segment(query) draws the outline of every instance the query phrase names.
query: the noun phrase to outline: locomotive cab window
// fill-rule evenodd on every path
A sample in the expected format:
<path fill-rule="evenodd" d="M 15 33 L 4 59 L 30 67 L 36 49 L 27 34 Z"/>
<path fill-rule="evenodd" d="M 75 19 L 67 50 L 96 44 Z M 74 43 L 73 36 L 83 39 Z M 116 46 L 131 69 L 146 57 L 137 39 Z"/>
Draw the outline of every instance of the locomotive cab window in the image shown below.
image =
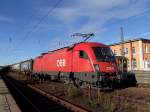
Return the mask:
<path fill-rule="evenodd" d="M 114 54 L 113 53 L 111 49 L 106 47 L 94 47 L 92 48 L 95 55 L 97 61 L 110 62 L 114 62 L 115 60 Z"/>
<path fill-rule="evenodd" d="M 81 58 L 88 59 L 88 57 L 85 51 L 81 50 L 80 52 L 79 50 L 79 57 Z"/>

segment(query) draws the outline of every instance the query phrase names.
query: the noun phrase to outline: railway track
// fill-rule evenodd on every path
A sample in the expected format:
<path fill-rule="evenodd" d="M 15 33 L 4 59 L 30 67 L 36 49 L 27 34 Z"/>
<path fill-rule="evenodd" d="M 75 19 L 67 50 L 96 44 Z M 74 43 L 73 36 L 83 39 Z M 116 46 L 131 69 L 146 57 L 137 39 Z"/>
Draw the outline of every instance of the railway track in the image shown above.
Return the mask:
<path fill-rule="evenodd" d="M 69 112 L 71 111 L 66 108 L 62 106 L 57 103 L 52 101 L 48 98 L 45 96 L 44 96 L 31 88 L 30 88 L 23 83 L 20 82 L 15 80 L 12 78 L 6 75 L 3 75 L 3 78 L 11 93 L 15 99 L 22 112 Z"/>
<path fill-rule="evenodd" d="M 36 90 L 37 93 L 40 93 L 40 97 L 42 96 L 46 96 L 46 98 L 50 99 L 58 103 L 57 104 L 57 105 L 61 105 L 62 107 L 66 107 L 65 109 L 67 110 L 63 111 L 62 112 L 67 112 L 69 110 L 75 112 L 89 112 L 89 110 L 88 110 L 84 108 L 83 108 L 77 104 L 73 104 L 74 102 L 72 103 L 68 100 L 62 99 L 64 98 L 57 97 L 57 95 L 55 96 L 56 95 L 50 92 L 47 92 L 48 90 L 51 91 L 54 89 L 47 88 L 47 91 L 46 88 L 44 90 L 43 88 L 47 86 L 48 88 L 47 83 L 44 84 L 46 85 L 42 87 L 42 86 L 39 87 L 26 82 L 16 78 L 17 77 L 12 77 L 14 76 L 9 74 L 9 75 L 5 77 L 9 79 L 7 80 L 13 80 L 11 81 L 15 80 L 14 82 L 21 83 L 25 83 L 23 84 L 17 84 L 21 87 L 19 88 L 23 88 L 19 85 L 25 85 L 33 91 L 35 91 L 29 94 L 33 94 Z M 145 103 L 145 100 L 140 99 L 140 97 L 136 98 L 135 96 L 135 98 L 131 98 L 130 95 L 124 96 L 125 95 L 121 96 L 116 94 L 116 95 L 111 97 L 115 100 L 116 100 L 116 99 L 121 101 L 123 100 L 137 104 L 140 104 L 141 105 Z M 31 110 L 35 112 L 35 111 L 39 111 L 38 110 L 39 107 L 41 108 L 45 108 L 40 112 L 48 112 L 46 111 L 52 112 L 48 110 L 47 107 L 49 108 L 49 104 L 45 103 L 45 101 L 40 100 L 40 101 L 41 103 L 37 104 L 41 106 L 39 106 L 37 106 L 38 108 L 36 108 L 36 105 L 35 106 L 31 104 L 30 106 L 27 106 L 28 108 L 24 108 L 28 110 L 25 111 L 31 111 Z M 139 83 L 135 88 L 135 89 L 138 88 L 150 88 L 150 85 L 148 84 L 143 84 Z M 87 94 L 84 96 L 88 96 L 89 95 L 89 91 L 86 89 L 84 93 Z M 39 101 L 39 100 L 36 99 L 40 99 L 39 98 L 35 98 L 36 100 L 35 102 L 38 103 Z M 106 92 L 105 94 L 111 95 L 111 92 Z M 98 94 L 95 92 L 97 92 L 95 88 L 94 90 L 91 91 L 96 91 L 92 94 Z M 61 112 L 59 109 L 58 110 L 57 108 L 58 112 Z M 26 105 L 30 104 L 27 102 L 28 103 L 24 105 Z M 58 87 L 60 86 L 56 84 Z M 55 86 L 55 82 L 54 85 L 52 86 Z M 21 97 L 20 101 L 22 99 Z M 30 110 L 28 109 L 30 108 L 31 108 Z M 16 79 L 18 80 L 17 82 Z M 53 107 L 55 106 L 50 106 Z M 32 99 L 31 97 L 30 99 Z M 55 110 L 53 111 L 55 112 Z"/>

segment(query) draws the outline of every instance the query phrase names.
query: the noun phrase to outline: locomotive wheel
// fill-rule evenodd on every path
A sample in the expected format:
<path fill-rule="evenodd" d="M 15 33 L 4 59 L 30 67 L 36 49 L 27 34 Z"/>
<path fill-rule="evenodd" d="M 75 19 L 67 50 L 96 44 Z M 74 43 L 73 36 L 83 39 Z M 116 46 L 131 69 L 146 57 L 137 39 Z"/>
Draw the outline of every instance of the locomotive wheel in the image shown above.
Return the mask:
<path fill-rule="evenodd" d="M 63 81 L 64 83 L 65 84 L 69 84 L 71 82 L 66 78 L 65 77 Z"/>
<path fill-rule="evenodd" d="M 82 81 L 81 88 L 86 88 L 88 86 L 88 82 Z"/>
<path fill-rule="evenodd" d="M 81 79 L 76 78 L 74 83 L 76 87 L 81 87 L 83 83 L 83 81 L 79 80 Z"/>
<path fill-rule="evenodd" d="M 110 90 L 114 90 L 114 87 L 112 82 L 110 82 L 108 86 L 110 89 Z"/>

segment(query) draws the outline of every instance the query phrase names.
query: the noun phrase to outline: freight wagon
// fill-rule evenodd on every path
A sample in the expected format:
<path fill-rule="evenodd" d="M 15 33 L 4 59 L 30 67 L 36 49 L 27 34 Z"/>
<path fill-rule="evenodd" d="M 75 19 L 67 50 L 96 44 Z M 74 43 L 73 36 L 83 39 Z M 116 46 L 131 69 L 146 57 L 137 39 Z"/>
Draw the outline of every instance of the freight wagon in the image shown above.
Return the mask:
<path fill-rule="evenodd" d="M 33 60 L 31 59 L 29 60 L 27 60 L 20 63 L 20 71 L 26 74 L 28 73 L 32 73 L 33 67 L 32 69 L 33 65 Z"/>
<path fill-rule="evenodd" d="M 28 73 L 32 73 L 33 68 L 32 70 L 33 64 L 33 60 L 31 59 L 29 60 L 28 60 L 18 63 L 11 65 L 10 66 L 11 70 L 17 72 L 21 72 L 27 74 Z"/>
<path fill-rule="evenodd" d="M 12 71 L 19 72 L 20 70 L 20 63 L 15 63 L 17 64 L 10 65 Z"/>

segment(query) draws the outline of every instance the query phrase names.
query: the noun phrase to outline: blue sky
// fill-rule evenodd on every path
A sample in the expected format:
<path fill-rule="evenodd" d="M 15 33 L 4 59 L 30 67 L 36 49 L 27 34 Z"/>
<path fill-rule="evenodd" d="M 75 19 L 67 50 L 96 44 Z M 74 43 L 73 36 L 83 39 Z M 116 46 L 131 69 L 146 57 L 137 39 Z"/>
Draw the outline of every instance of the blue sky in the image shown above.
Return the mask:
<path fill-rule="evenodd" d="M 122 26 L 124 29 L 124 33 L 125 39 L 130 39 L 137 38 L 141 37 L 150 39 L 150 1 L 148 0 L 62 0 L 58 6 L 47 16 L 43 20 L 37 27 L 32 30 L 35 25 L 50 11 L 59 0 L 0 0 L 0 61 L 0 65 L 5 65 L 17 62 L 28 59 L 33 58 L 43 52 L 44 52 L 65 46 L 70 45 L 70 44 L 81 40 L 80 38 L 74 38 L 70 36 L 74 33 L 95 33 L 95 37 L 93 37 L 90 41 L 102 42 L 103 43 L 108 44 L 120 41 L 120 27 Z M 28 32 L 33 31 L 30 33 Z"/>

